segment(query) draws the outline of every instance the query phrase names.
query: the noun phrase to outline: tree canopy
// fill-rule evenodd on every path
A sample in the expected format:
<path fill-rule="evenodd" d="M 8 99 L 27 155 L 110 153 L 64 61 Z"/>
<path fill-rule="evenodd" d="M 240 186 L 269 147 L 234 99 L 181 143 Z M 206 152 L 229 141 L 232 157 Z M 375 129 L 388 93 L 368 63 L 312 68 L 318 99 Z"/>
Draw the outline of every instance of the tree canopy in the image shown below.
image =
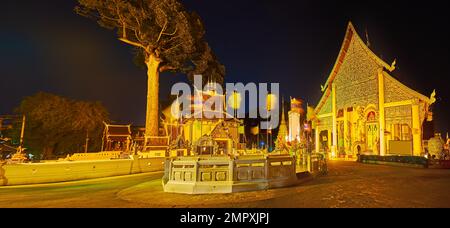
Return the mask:
<path fill-rule="evenodd" d="M 159 72 L 171 71 L 185 73 L 191 76 L 194 74 L 202 74 L 206 79 L 222 83 L 225 73 L 225 67 L 221 65 L 204 38 L 205 31 L 200 17 L 194 12 L 188 12 L 178 0 L 79 0 L 79 4 L 75 9 L 78 14 L 95 20 L 103 27 L 117 31 L 117 34 L 120 40 L 132 46 L 136 49 L 136 61 L 141 64 L 148 62 L 151 57 L 156 58 L 160 63 L 158 67 Z"/>
<path fill-rule="evenodd" d="M 78 0 L 79 4 L 75 9 L 78 14 L 94 20 L 104 27 L 116 31 L 120 41 L 132 46 L 135 50 L 135 62 L 147 68 L 147 97 L 146 128 L 145 132 L 147 144 L 147 137 L 158 137 L 160 116 L 159 107 L 159 73 L 167 71 L 186 73 L 191 80 L 194 74 L 202 75 L 204 84 L 210 81 L 224 84 L 225 67 L 220 64 L 204 37 L 205 31 L 200 17 L 194 12 L 188 12 L 178 0 Z"/>
<path fill-rule="evenodd" d="M 100 151 L 103 128 L 104 130 L 103 121 L 109 121 L 109 115 L 106 109 L 98 102 L 94 102 L 78 101 L 47 93 L 40 92 L 32 96 L 24 98 L 19 106 L 16 110 L 17 113 L 26 116 L 26 122 L 24 142 L 28 152 L 42 159 L 47 159 L 71 153 L 84 151 L 84 147 L 87 134 L 89 132 L 89 150 Z"/>

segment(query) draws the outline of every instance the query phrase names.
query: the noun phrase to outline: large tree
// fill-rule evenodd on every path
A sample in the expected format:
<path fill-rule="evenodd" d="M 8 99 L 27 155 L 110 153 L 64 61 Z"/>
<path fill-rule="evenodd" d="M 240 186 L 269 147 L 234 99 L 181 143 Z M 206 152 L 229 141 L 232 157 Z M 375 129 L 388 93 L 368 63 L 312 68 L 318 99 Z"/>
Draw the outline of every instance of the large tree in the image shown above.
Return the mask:
<path fill-rule="evenodd" d="M 78 101 L 47 93 L 40 92 L 32 96 L 24 98 L 19 107 L 15 110 L 18 114 L 26 116 L 25 135 L 24 139 L 25 145 L 29 152 L 43 159 L 47 159 L 71 153 L 84 151 L 84 147 L 87 134 L 89 134 L 89 149 L 94 150 L 99 150 L 101 146 L 102 132 L 104 128 L 103 121 L 109 121 L 109 115 L 107 111 L 100 103 L 94 102 Z"/>
<path fill-rule="evenodd" d="M 144 64 L 147 69 L 148 83 L 147 101 L 146 136 L 158 136 L 159 111 L 159 74 L 166 71 L 186 73 L 190 76 L 194 74 L 201 74 L 209 80 L 223 83 L 225 69 L 217 60 L 204 38 L 204 29 L 201 19 L 196 13 L 187 11 L 178 0 L 79 0 L 79 4 L 75 9 L 77 13 L 97 21 L 102 26 L 117 32 L 119 40 L 135 48 L 137 61 Z"/>

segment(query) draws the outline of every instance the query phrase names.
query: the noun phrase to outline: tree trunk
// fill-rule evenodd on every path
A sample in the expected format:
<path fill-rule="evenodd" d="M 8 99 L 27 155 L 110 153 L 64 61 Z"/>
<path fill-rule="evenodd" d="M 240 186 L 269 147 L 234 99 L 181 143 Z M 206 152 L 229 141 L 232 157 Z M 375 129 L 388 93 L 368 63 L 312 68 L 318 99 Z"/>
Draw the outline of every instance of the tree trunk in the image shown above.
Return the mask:
<path fill-rule="evenodd" d="M 148 136 L 159 136 L 159 71 L 160 61 L 155 55 L 151 55 L 146 62 L 147 68 L 148 83 L 147 100 L 146 122 L 146 126 L 145 135 Z"/>
<path fill-rule="evenodd" d="M 53 158 L 53 156 L 54 146 L 45 146 L 43 149 L 42 156 L 42 160 L 47 160 Z"/>

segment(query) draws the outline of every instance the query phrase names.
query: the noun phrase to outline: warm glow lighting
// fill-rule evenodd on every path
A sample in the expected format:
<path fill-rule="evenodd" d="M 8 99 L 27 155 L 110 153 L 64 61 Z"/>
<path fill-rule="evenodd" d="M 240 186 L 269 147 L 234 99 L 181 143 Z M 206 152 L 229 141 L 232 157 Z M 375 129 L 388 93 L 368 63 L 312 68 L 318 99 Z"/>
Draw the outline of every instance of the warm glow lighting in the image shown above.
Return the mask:
<path fill-rule="evenodd" d="M 236 110 L 240 109 L 242 98 L 241 99 L 241 94 L 235 91 L 234 93 L 229 96 L 228 101 L 228 106 Z"/>
<path fill-rule="evenodd" d="M 267 97 L 267 110 L 270 111 L 277 105 L 277 96 L 274 94 L 268 94 Z"/>
<path fill-rule="evenodd" d="M 181 104 L 178 98 L 174 101 L 174 102 L 171 107 L 171 114 L 173 119 L 178 120 L 180 118 L 181 112 L 180 106 Z"/>

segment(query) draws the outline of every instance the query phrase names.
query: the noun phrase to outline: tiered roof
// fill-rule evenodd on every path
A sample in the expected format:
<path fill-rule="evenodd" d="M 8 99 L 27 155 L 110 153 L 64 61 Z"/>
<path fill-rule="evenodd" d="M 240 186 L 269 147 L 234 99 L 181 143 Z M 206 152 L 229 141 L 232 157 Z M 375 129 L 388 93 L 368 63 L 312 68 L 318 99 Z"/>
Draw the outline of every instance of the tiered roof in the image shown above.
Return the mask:
<path fill-rule="evenodd" d="M 318 114 L 322 108 L 327 102 L 327 99 L 330 97 L 332 88 L 330 87 L 336 78 L 346 58 L 352 41 L 354 40 L 359 43 L 369 58 L 373 59 L 380 68 L 383 69 L 383 73 L 387 78 L 391 79 L 397 84 L 404 90 L 408 93 L 414 96 L 427 103 L 430 103 L 430 99 L 427 97 L 408 87 L 397 80 L 389 74 L 395 70 L 395 62 L 390 65 L 388 64 L 374 53 L 365 43 L 358 34 L 355 29 L 352 23 L 349 21 L 344 39 L 339 52 L 337 59 L 329 76 L 323 88 L 323 94 L 318 104 L 314 110 L 315 114 Z"/>

